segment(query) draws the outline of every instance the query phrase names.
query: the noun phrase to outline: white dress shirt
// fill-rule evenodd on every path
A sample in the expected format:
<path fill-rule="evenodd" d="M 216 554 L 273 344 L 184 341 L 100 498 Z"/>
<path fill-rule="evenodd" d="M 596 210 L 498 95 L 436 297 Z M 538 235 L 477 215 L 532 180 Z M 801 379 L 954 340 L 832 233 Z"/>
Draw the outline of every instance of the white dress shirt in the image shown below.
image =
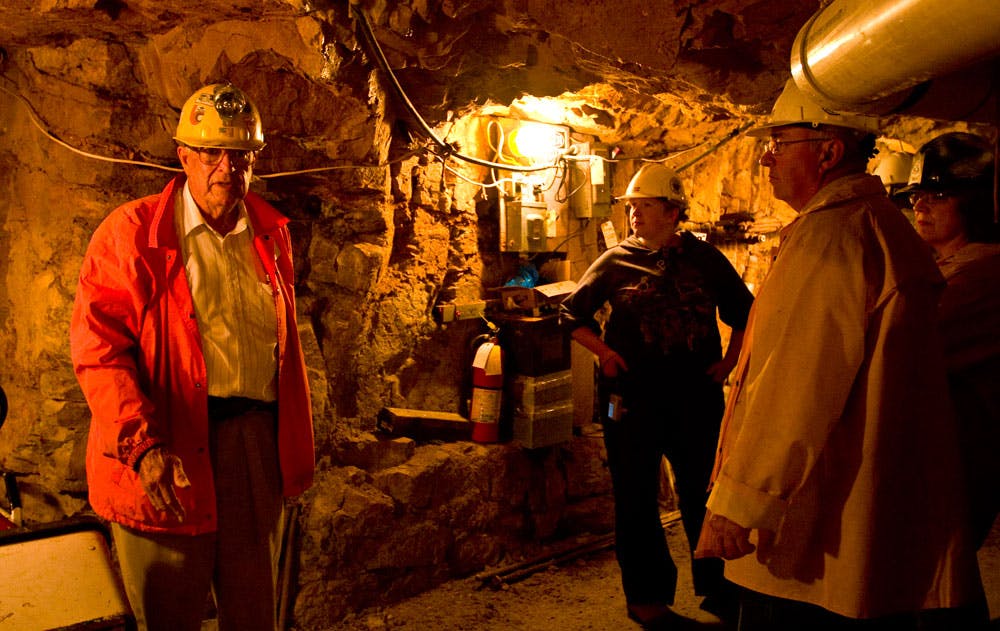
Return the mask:
<path fill-rule="evenodd" d="M 240 201 L 238 223 L 228 235 L 221 235 L 206 223 L 186 184 L 175 204 L 175 219 L 199 328 L 207 371 L 208 395 L 220 397 L 241 396 L 263 401 L 276 401 L 277 347 L 277 321 L 272 287 L 253 247 L 253 231 L 244 206 Z"/>

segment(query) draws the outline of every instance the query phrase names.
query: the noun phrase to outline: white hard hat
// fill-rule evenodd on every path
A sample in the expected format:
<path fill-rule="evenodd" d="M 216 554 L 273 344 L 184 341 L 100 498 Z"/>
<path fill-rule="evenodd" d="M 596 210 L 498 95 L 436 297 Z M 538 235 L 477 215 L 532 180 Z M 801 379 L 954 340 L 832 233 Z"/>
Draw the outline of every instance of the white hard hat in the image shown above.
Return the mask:
<path fill-rule="evenodd" d="M 644 198 L 664 198 L 682 208 L 688 208 L 688 203 L 681 180 L 674 170 L 664 165 L 657 163 L 647 163 L 633 176 L 624 195 L 618 196 L 618 199 L 626 200 Z"/>
<path fill-rule="evenodd" d="M 873 173 L 881 179 L 884 186 L 888 187 L 907 184 L 910 176 L 913 158 L 913 154 L 897 151 L 892 151 L 880 160 Z"/>
<path fill-rule="evenodd" d="M 796 85 L 792 78 L 786 82 L 784 89 L 775 102 L 768 122 L 753 128 L 746 133 L 749 137 L 768 137 L 773 128 L 785 126 L 824 125 L 843 127 L 869 133 L 878 133 L 878 117 L 866 115 L 848 114 L 825 109 L 804 95 Z"/>

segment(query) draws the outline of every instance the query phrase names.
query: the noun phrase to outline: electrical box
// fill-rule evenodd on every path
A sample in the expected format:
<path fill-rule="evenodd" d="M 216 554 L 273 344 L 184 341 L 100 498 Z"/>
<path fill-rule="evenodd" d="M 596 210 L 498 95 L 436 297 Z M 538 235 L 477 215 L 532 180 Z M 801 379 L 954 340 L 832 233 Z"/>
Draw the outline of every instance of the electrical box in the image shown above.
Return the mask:
<path fill-rule="evenodd" d="M 565 239 L 569 233 L 569 189 L 563 157 L 569 149 L 569 127 L 503 117 L 491 117 L 485 126 L 487 143 L 491 151 L 491 160 L 498 165 L 511 165 L 509 170 L 499 166 L 493 169 L 493 180 L 497 184 L 500 215 L 500 251 L 505 252 L 529 253 L 554 251 Z"/>
<path fill-rule="evenodd" d="M 551 252 L 567 237 L 569 222 L 569 206 L 566 196 L 566 178 L 562 176 L 563 170 L 555 168 L 543 171 L 544 175 L 515 173 L 509 177 L 513 192 L 508 194 L 501 188 L 500 203 L 500 250 L 506 252 Z"/>
<path fill-rule="evenodd" d="M 543 202 L 524 202 L 520 200 L 506 200 L 501 197 L 501 250 L 515 252 L 539 252 L 546 251 L 547 245 L 547 239 L 548 205 Z"/>
<path fill-rule="evenodd" d="M 574 144 L 576 155 L 569 161 L 569 171 L 570 189 L 569 204 L 574 216 L 579 219 L 590 218 L 603 218 L 611 216 L 611 184 L 609 155 L 610 151 L 608 146 L 596 143 L 579 142 Z"/>

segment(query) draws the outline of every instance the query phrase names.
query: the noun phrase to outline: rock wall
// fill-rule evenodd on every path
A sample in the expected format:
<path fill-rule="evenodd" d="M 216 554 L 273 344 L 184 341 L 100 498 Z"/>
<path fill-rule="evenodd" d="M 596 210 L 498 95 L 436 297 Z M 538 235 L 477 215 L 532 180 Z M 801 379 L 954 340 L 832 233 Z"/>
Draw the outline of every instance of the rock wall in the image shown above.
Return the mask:
<path fill-rule="evenodd" d="M 512 443 L 486 446 L 468 442 L 418 446 L 406 438 L 388 442 L 365 438 L 355 440 L 341 451 L 341 466 L 324 469 L 313 489 L 304 496 L 298 575 L 299 595 L 295 602 L 294 620 L 303 629 L 321 629 L 326 622 L 367 606 L 412 595 L 455 576 L 465 576 L 483 568 L 531 554 L 543 542 L 574 535 L 609 532 L 614 522 L 609 483 L 600 435 L 588 435 L 559 446 L 527 451 Z"/>

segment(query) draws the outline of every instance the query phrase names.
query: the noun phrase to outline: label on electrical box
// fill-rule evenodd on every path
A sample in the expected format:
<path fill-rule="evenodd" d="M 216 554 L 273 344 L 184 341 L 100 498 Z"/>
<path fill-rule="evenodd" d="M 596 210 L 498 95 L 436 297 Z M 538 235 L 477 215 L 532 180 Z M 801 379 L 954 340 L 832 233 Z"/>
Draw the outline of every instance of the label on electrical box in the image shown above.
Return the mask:
<path fill-rule="evenodd" d="M 619 242 L 613 223 L 610 221 L 606 221 L 601 223 L 601 229 L 605 244 L 608 249 L 616 246 Z"/>

